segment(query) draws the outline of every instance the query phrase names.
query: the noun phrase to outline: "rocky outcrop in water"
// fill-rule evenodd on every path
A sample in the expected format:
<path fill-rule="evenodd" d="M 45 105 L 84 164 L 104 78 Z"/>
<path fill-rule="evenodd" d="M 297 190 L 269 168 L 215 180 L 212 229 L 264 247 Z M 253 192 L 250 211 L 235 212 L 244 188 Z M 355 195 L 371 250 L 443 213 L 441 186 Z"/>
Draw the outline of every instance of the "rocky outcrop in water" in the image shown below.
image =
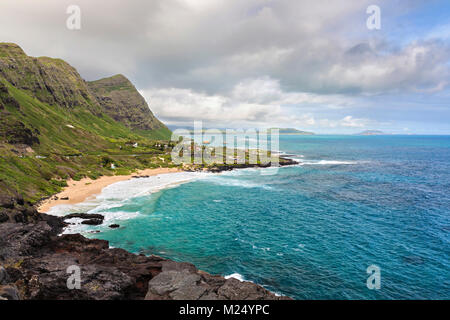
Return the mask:
<path fill-rule="evenodd" d="M 240 164 L 217 164 L 209 167 L 208 170 L 210 172 L 217 173 L 225 171 L 230 171 L 235 169 L 256 168 L 268 168 L 272 166 L 271 162 L 264 164 L 250 164 L 246 163 Z M 300 164 L 298 162 L 292 159 L 288 158 L 280 157 L 279 162 L 275 167 L 280 167 L 294 165 Z"/>
<path fill-rule="evenodd" d="M 78 234 L 58 236 L 66 225 L 61 218 L 38 213 L 34 208 L 23 202 L 23 200 L 8 196 L 0 196 L 0 280 L 0 300 L 29 299 L 83 299 L 92 300 L 115 299 L 219 299 L 287 299 L 283 297 L 279 297 L 255 284 L 211 275 L 196 269 L 192 264 L 175 262 L 156 256 L 137 255 L 118 248 L 110 249 L 107 241 L 88 239 Z M 80 270 L 80 289 L 68 289 L 68 280 L 71 275 L 71 265 Z"/>
<path fill-rule="evenodd" d="M 62 218 L 64 221 L 67 220 L 75 218 L 83 219 L 84 220 L 80 223 L 82 224 L 89 225 L 100 225 L 102 224 L 104 220 L 104 216 L 99 214 L 93 214 L 77 213 L 73 213 L 67 215 Z"/>

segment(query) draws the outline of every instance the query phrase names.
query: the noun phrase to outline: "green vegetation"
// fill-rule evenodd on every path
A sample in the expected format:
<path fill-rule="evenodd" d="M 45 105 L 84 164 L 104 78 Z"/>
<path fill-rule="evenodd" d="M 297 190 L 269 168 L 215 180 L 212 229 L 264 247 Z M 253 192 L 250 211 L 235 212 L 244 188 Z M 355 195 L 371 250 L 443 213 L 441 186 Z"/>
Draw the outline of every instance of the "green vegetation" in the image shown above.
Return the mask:
<path fill-rule="evenodd" d="M 150 138 L 155 138 L 155 135 L 162 139 L 169 139 L 171 134 L 167 127 L 155 117 L 149 108 L 145 100 L 139 93 L 132 83 L 128 79 L 122 75 L 117 75 L 112 77 L 101 79 L 96 81 L 88 82 L 88 88 L 98 100 L 105 114 L 129 128 L 140 132 L 141 135 L 148 137 L 150 130 L 152 135 Z"/>
<path fill-rule="evenodd" d="M 97 82 L 95 91 L 89 88 L 89 84 L 82 80 L 75 69 L 62 60 L 49 58 L 29 58 L 17 45 L 0 43 L 0 188 L 2 193 L 21 193 L 26 200 L 33 202 L 60 191 L 66 185 L 66 179 L 80 180 L 85 177 L 96 179 L 103 175 L 128 174 L 140 169 L 172 166 L 168 153 L 172 146 L 167 140 L 171 137 L 171 131 L 154 117 L 144 100 L 124 76 L 113 77 L 120 83 L 116 86 L 108 87 L 107 92 L 110 96 L 103 96 L 102 84 L 109 84 L 109 81 Z M 102 102 L 113 98 L 115 108 L 109 109 Z"/>

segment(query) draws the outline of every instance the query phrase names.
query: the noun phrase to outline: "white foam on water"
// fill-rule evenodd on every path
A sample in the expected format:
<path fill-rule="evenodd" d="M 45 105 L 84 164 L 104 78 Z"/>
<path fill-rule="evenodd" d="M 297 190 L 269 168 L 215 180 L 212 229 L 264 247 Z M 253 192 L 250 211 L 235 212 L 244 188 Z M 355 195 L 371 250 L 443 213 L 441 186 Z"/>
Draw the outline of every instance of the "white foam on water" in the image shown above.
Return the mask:
<path fill-rule="evenodd" d="M 233 278 L 238 280 L 242 282 L 246 281 L 242 275 L 238 273 L 235 273 L 228 275 L 223 278 L 228 279 Z"/>
<path fill-rule="evenodd" d="M 60 234 L 74 234 L 79 233 L 81 234 L 86 232 L 86 225 L 81 224 L 82 219 L 79 220 L 81 220 L 80 222 L 73 225 L 71 224 L 64 228 L 63 232 Z"/>
<path fill-rule="evenodd" d="M 215 176 L 238 176 L 251 175 L 258 172 L 264 168 L 244 168 L 242 169 L 238 169 L 227 171 L 223 171 L 219 173 L 215 174 Z"/>
<path fill-rule="evenodd" d="M 209 173 L 199 172 L 181 172 L 177 173 L 173 173 L 163 174 L 146 178 L 132 179 L 112 184 L 103 189 L 101 194 L 97 196 L 96 200 L 104 202 L 105 201 L 114 201 L 114 202 L 127 200 L 134 198 L 151 194 L 164 189 L 177 186 L 183 183 L 189 182 L 210 175 Z"/>
<path fill-rule="evenodd" d="M 261 188 L 267 190 L 272 190 L 272 187 L 262 184 L 253 183 L 248 181 L 230 178 L 228 177 L 224 178 L 226 177 L 215 176 L 215 177 L 208 178 L 207 181 L 217 185 L 230 186 L 246 188 Z"/>
<path fill-rule="evenodd" d="M 347 161 L 327 160 L 310 160 L 296 159 L 292 159 L 300 162 L 300 165 L 351 165 L 358 164 L 361 162 L 355 161 Z"/>
<path fill-rule="evenodd" d="M 273 291 L 268 288 L 266 287 L 268 286 L 263 286 L 263 287 L 272 292 L 275 296 L 279 297 L 284 296 L 280 293 L 275 291 Z"/>
<path fill-rule="evenodd" d="M 100 229 L 111 224 L 116 221 L 126 220 L 136 218 L 141 212 L 107 211 L 111 209 L 120 207 L 126 202 L 134 198 L 151 194 L 167 188 L 175 187 L 181 184 L 206 177 L 212 174 L 201 172 L 181 172 L 175 173 L 163 174 L 146 178 L 132 179 L 112 184 L 104 188 L 100 194 L 81 203 L 72 205 L 60 205 L 52 207 L 47 214 L 58 216 L 64 216 L 71 213 L 96 213 L 100 212 L 105 218 L 102 226 L 96 226 Z M 72 219 L 68 222 L 74 223 L 74 225 L 70 225 L 64 230 L 63 234 L 74 233 L 82 233 L 87 231 L 89 226 L 81 224 L 82 219 Z"/>
<path fill-rule="evenodd" d="M 299 162 L 299 165 L 352 165 L 362 163 L 361 161 L 338 160 L 306 160 L 304 159 L 304 155 L 290 155 L 286 158 Z"/>

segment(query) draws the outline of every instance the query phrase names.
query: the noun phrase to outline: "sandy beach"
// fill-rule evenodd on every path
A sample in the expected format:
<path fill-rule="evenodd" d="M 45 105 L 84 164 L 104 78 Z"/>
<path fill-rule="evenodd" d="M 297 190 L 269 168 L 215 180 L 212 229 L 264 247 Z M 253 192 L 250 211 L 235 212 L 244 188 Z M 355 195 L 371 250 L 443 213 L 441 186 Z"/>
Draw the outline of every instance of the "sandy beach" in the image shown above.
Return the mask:
<path fill-rule="evenodd" d="M 48 199 L 41 202 L 37 208 L 39 212 L 47 213 L 53 206 L 64 204 L 75 204 L 83 202 L 87 199 L 101 193 L 104 188 L 114 183 L 131 179 L 134 176 L 153 176 L 161 174 L 180 172 L 181 170 L 177 168 L 159 168 L 155 169 L 145 169 L 131 175 L 103 176 L 95 180 L 88 178 L 81 179 L 80 181 L 70 180 L 67 181 L 68 186 L 64 190 Z M 62 200 L 60 199 L 68 197 L 68 200 Z"/>

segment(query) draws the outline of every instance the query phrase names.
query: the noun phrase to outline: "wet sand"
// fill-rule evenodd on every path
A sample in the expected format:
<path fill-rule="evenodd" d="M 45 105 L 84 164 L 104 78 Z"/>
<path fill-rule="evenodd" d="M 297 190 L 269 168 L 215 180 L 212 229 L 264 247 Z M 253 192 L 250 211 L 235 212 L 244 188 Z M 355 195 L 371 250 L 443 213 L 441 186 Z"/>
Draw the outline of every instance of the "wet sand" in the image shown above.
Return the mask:
<path fill-rule="evenodd" d="M 145 169 L 131 175 L 103 176 L 95 180 L 89 178 L 85 178 L 79 181 L 69 180 L 67 182 L 68 186 L 63 191 L 40 203 L 37 208 L 39 212 L 47 213 L 53 206 L 64 204 L 75 204 L 83 202 L 87 199 L 99 194 L 106 187 L 117 182 L 128 180 L 135 176 L 153 176 L 161 174 L 180 172 L 181 170 L 177 168 L 158 168 L 156 169 Z M 68 200 L 62 200 L 60 199 L 68 197 Z"/>

